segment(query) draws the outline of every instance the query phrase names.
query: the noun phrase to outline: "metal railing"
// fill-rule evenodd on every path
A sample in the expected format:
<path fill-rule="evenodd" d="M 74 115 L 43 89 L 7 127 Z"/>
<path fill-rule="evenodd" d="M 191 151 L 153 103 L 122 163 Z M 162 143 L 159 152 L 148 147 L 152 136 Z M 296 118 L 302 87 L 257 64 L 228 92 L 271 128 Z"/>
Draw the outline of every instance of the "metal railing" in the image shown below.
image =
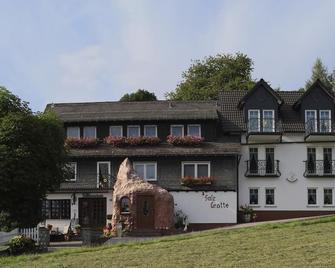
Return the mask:
<path fill-rule="evenodd" d="M 247 124 L 247 129 L 248 133 L 270 133 L 281 132 L 282 128 L 281 129 L 281 124 L 273 118 L 249 118 Z"/>
<path fill-rule="evenodd" d="M 248 160 L 246 161 L 247 167 L 247 169 L 245 173 L 245 176 L 280 176 L 281 174 L 279 168 L 279 160 Z"/>
<path fill-rule="evenodd" d="M 304 176 L 335 176 L 335 161 L 333 160 L 308 160 L 303 162 L 305 162 L 305 169 Z"/>
<path fill-rule="evenodd" d="M 320 120 L 314 119 L 309 119 L 305 124 L 305 132 L 306 136 L 312 134 L 317 134 L 321 133 L 325 134 L 329 133 L 334 133 L 334 127 L 332 123 L 331 119 L 318 119 Z"/>

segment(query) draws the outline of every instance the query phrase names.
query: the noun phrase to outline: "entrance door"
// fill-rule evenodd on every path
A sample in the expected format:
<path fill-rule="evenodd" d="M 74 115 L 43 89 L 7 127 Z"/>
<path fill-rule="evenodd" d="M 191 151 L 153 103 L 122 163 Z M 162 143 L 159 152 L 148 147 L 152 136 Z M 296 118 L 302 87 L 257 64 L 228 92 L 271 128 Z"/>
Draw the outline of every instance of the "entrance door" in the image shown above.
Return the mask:
<path fill-rule="evenodd" d="M 137 228 L 140 229 L 154 229 L 154 199 L 152 195 L 140 195 L 138 196 L 137 197 Z"/>
<path fill-rule="evenodd" d="M 97 228 L 101 228 L 105 226 L 106 224 L 106 198 L 79 198 L 79 224 L 83 227 Z"/>

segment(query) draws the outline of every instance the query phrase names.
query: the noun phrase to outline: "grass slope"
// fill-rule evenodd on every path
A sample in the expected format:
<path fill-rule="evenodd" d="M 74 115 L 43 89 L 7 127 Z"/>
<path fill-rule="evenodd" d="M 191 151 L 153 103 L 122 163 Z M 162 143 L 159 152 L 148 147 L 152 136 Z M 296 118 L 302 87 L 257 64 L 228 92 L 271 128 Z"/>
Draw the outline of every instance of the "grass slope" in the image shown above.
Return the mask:
<path fill-rule="evenodd" d="M 167 237 L 146 242 L 89 248 L 68 249 L 52 253 L 0 258 L 0 267 L 44 267 L 78 267 L 82 268 L 91 267 L 194 267 L 335 267 L 335 217 L 327 217 L 315 220 L 296 221 L 289 223 L 268 224 L 241 229 L 223 230 L 219 229 L 190 234 Z"/>

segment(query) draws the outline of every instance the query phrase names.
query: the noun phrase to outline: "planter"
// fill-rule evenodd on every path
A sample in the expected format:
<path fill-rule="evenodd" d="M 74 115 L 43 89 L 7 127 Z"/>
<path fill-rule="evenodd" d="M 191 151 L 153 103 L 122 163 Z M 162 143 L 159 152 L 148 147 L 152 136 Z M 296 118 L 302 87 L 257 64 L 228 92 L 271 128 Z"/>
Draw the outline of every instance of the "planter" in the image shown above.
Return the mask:
<path fill-rule="evenodd" d="M 243 219 L 245 223 L 249 223 L 251 220 L 251 214 L 243 214 Z"/>

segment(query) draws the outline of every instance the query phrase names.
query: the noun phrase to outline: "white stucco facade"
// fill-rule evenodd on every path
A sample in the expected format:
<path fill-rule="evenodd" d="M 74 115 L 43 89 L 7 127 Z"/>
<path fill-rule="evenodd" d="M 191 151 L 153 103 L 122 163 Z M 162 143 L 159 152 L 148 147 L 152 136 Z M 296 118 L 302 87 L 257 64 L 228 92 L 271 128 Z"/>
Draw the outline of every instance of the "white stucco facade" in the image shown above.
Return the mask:
<path fill-rule="evenodd" d="M 186 215 L 187 215 L 189 223 L 200 223 L 204 224 L 225 223 L 237 223 L 237 193 L 232 191 L 208 191 L 204 192 L 200 191 L 193 191 L 187 192 L 181 191 L 179 192 L 170 192 L 174 198 L 175 207 L 175 211 L 180 210 Z"/>
<path fill-rule="evenodd" d="M 241 159 L 239 165 L 239 205 L 249 204 L 249 188 L 258 188 L 258 205 L 254 205 L 256 210 L 306 211 L 311 210 L 316 211 L 324 211 L 335 210 L 335 200 L 334 196 L 335 192 L 335 177 L 304 177 L 305 167 L 305 162 L 307 159 L 307 148 L 311 147 L 316 149 L 316 160 L 323 160 L 323 148 L 332 148 L 332 159 L 335 159 L 335 144 L 329 142 L 309 143 L 305 143 L 303 134 L 291 134 L 282 136 L 282 142 L 274 144 L 249 144 L 243 143 L 241 147 Z M 247 167 L 246 160 L 249 160 L 249 148 L 258 148 L 258 160 L 265 160 L 265 148 L 274 148 L 274 159 L 279 161 L 279 170 L 282 174 L 278 177 L 246 177 L 245 174 Z M 265 189 L 272 188 L 275 192 L 275 205 L 265 205 Z M 307 196 L 308 188 L 315 188 L 317 195 L 317 205 L 308 205 Z M 333 205 L 324 205 L 324 188 L 333 188 Z"/>

